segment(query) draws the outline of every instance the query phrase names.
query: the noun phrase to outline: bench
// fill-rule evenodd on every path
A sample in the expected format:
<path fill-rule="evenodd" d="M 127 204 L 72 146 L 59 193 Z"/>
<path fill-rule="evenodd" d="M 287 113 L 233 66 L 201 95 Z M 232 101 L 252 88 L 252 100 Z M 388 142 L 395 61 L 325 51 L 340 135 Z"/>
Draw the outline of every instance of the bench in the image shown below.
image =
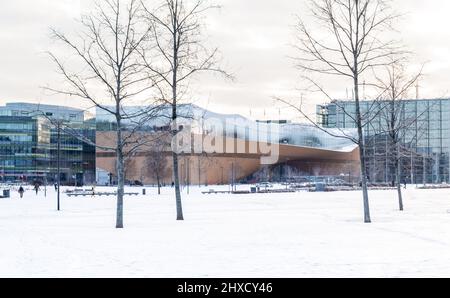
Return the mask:
<path fill-rule="evenodd" d="M 92 192 L 84 192 L 74 193 L 76 192 L 67 193 L 67 196 L 72 197 L 76 197 L 83 196 L 81 197 L 92 196 L 117 196 L 117 193 L 115 192 L 94 192 L 90 191 Z M 138 193 L 124 193 L 124 196 L 137 196 L 140 194 Z"/>
<path fill-rule="evenodd" d="M 206 192 L 202 192 L 202 194 L 230 194 L 233 192 L 229 191 L 216 191 L 212 189 L 210 189 L 210 190 Z"/>
<path fill-rule="evenodd" d="M 263 190 L 259 191 L 259 193 L 266 194 L 278 194 L 291 193 L 295 193 L 298 191 L 294 189 L 270 189 L 268 190 Z"/>

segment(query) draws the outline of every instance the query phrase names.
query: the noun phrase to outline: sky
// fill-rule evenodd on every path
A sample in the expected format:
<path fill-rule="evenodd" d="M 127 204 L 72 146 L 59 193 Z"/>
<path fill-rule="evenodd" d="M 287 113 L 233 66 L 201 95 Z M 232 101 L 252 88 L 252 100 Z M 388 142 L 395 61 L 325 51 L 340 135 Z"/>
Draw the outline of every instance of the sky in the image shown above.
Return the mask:
<path fill-rule="evenodd" d="M 301 120 L 297 114 L 273 100 L 274 96 L 297 100 L 301 97 L 298 72 L 289 57 L 296 55 L 292 47 L 294 41 L 294 28 L 298 16 L 305 16 L 305 0 L 216 0 L 223 8 L 210 14 L 206 20 L 207 34 L 211 44 L 220 48 L 222 58 L 221 65 L 235 76 L 235 81 L 226 81 L 217 77 L 208 77 L 193 85 L 193 93 L 197 104 L 217 112 L 226 113 L 237 113 L 249 117 L 261 119 L 278 119 Z M 81 13 L 89 10 L 92 0 L 17 0 L 2 2 L 0 9 L 0 105 L 13 101 L 18 101 L 66 105 L 76 107 L 87 107 L 88 103 L 64 97 L 51 95 L 44 91 L 41 87 L 58 83 L 60 79 L 55 72 L 55 68 L 45 53 L 54 47 L 49 36 L 49 27 L 55 27 L 64 31 L 76 30 L 76 19 Z M 438 97 L 449 96 L 450 87 L 447 78 L 450 71 L 450 32 L 447 28 L 450 0 L 394 0 L 394 6 L 403 16 L 397 25 L 403 44 L 415 54 L 412 63 L 417 64 L 425 63 L 425 76 L 420 83 L 420 97 Z M 329 79 L 327 86 L 333 97 L 344 98 L 350 85 L 345 82 Z M 319 98 L 304 98 L 312 111 L 315 104 L 326 101 Z"/>

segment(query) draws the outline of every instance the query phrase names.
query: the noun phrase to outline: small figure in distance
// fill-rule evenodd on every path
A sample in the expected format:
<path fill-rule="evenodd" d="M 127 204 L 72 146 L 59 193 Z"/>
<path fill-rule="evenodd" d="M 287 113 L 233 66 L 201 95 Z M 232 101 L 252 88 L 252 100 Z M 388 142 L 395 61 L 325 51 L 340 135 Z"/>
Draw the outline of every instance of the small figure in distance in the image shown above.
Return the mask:
<path fill-rule="evenodd" d="M 20 195 L 21 200 L 23 197 L 23 195 L 25 191 L 23 187 L 21 185 L 18 191 Z"/>
<path fill-rule="evenodd" d="M 37 182 L 34 187 L 34 189 L 36 193 L 36 195 L 38 195 L 40 188 L 39 184 Z"/>

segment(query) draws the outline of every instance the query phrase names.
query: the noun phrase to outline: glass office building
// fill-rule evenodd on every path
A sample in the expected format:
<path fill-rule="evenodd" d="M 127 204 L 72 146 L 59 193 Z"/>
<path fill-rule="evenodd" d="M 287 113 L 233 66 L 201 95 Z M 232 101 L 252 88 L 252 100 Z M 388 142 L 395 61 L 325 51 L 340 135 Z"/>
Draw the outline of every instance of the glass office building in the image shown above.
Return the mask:
<path fill-rule="evenodd" d="M 402 159 L 402 180 L 406 182 L 419 183 L 450 183 L 450 99 L 435 99 L 433 100 L 405 100 L 396 102 L 394 110 L 399 120 Z M 365 146 L 369 171 L 368 175 L 371 180 L 379 182 L 384 181 L 388 182 L 393 180 L 391 159 L 388 144 L 389 140 L 387 130 L 386 113 L 382 111 L 388 108 L 390 102 L 380 101 L 363 101 L 360 106 L 364 124 Z M 355 118 L 355 103 L 351 101 L 335 101 L 329 104 L 317 106 L 317 123 L 323 127 L 345 129 L 356 127 Z"/>
<path fill-rule="evenodd" d="M 77 185 L 90 184 L 95 182 L 95 130 L 95 121 L 89 118 L 83 110 L 55 106 L 20 103 L 12 103 L 0 108 L 0 173 L 2 181 L 14 182 L 41 183 L 54 183 L 57 179 L 58 151 L 58 131 L 54 120 L 63 121 L 63 128 L 60 134 L 61 152 L 60 150 L 61 180 L 63 185 Z M 89 143 L 81 141 L 82 137 L 91 141 Z"/>
<path fill-rule="evenodd" d="M 0 173 L 2 181 L 33 180 L 43 180 L 49 173 L 48 162 L 50 159 L 49 148 L 50 150 L 50 125 L 46 120 L 41 118 L 21 117 L 0 116 Z"/>

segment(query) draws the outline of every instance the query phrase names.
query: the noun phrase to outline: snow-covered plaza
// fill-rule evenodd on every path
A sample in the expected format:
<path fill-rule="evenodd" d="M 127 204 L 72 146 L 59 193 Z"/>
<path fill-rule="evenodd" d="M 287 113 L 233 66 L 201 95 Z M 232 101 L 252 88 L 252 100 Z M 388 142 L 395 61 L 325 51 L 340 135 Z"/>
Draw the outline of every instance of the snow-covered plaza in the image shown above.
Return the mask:
<path fill-rule="evenodd" d="M 57 213 L 54 189 L 48 189 L 47 198 L 42 191 L 38 196 L 29 189 L 21 201 L 16 192 L 12 192 L 12 199 L 0 199 L 0 277 L 244 277 L 450 277 L 450 190 L 417 190 L 411 186 L 405 193 L 405 212 L 397 211 L 396 191 L 374 191 L 370 193 L 373 224 L 363 224 L 361 192 L 309 193 L 231 195 L 227 194 L 205 195 L 200 192 L 214 187 L 202 188 L 192 187 L 188 196 L 185 189 L 183 197 L 185 222 L 175 221 L 175 202 L 172 189 L 166 188 L 161 196 L 156 195 L 156 189 L 148 188 L 146 196 L 128 197 L 125 202 L 125 230 L 115 230 L 115 198 L 72 198 L 62 195 L 62 211 Z M 142 188 L 129 189 L 129 191 L 142 192 Z"/>

